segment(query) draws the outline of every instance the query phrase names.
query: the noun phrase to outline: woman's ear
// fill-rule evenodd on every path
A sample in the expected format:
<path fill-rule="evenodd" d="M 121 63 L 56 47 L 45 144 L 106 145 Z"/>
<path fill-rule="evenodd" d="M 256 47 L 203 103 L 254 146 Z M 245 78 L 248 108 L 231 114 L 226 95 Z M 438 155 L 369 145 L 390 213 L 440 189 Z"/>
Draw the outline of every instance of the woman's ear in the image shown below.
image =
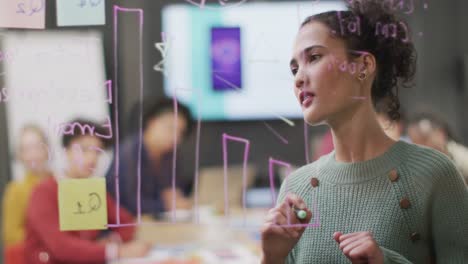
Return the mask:
<path fill-rule="evenodd" d="M 359 63 L 357 64 L 360 65 L 358 73 L 358 78 L 361 79 L 361 76 L 374 76 L 376 72 L 377 68 L 375 56 L 370 53 L 366 52 L 361 55 L 358 59 Z"/>

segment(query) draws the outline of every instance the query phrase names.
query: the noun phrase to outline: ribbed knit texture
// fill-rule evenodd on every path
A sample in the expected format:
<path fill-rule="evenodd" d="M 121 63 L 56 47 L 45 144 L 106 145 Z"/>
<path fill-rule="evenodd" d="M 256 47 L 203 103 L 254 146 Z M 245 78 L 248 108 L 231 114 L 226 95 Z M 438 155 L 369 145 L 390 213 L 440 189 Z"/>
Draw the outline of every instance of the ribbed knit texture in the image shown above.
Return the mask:
<path fill-rule="evenodd" d="M 348 233 L 363 231 L 371 231 L 385 255 L 385 263 L 430 263 L 431 259 L 441 263 L 468 263 L 468 194 L 461 177 L 451 161 L 444 155 L 436 151 L 400 141 L 393 145 L 386 153 L 372 160 L 354 163 L 342 163 L 336 161 L 334 151 L 313 163 L 300 168 L 289 176 L 282 185 L 278 200 L 282 202 L 286 193 L 294 193 L 300 196 L 312 210 L 316 204 L 317 209 L 311 222 L 315 223 L 317 215 L 321 226 L 307 228 L 300 240 L 288 256 L 288 263 L 350 263 L 340 250 L 333 238 L 333 233 L 337 231 Z M 391 170 L 397 170 L 399 178 L 393 182 L 388 178 Z M 405 198 L 411 202 L 408 209 L 401 208 L 400 201 Z M 310 178 L 317 178 L 319 183 L 317 187 L 312 187 Z M 421 239 L 413 241 L 410 236 L 416 232 Z"/>

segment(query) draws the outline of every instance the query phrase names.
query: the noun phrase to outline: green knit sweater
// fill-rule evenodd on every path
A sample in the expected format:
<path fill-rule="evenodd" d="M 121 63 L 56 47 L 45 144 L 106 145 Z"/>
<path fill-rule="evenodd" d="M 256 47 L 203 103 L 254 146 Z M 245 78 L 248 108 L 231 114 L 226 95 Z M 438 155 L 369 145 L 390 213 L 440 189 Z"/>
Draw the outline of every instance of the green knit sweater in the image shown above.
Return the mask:
<path fill-rule="evenodd" d="M 279 202 L 283 201 L 286 193 L 294 193 L 300 196 L 311 209 L 317 206 L 310 224 L 320 222 L 319 227 L 308 227 L 288 257 L 288 263 L 350 263 L 342 253 L 333 238 L 333 233 L 337 231 L 348 233 L 363 231 L 371 231 L 375 239 L 383 251 L 386 263 L 429 263 L 434 260 L 438 263 L 468 263 L 468 192 L 461 177 L 452 163 L 446 156 L 436 151 L 400 141 L 393 145 L 386 153 L 372 160 L 354 163 L 344 163 L 336 161 L 334 152 L 321 158 L 317 161 L 301 168 L 290 175 L 283 183 L 278 198 Z"/>

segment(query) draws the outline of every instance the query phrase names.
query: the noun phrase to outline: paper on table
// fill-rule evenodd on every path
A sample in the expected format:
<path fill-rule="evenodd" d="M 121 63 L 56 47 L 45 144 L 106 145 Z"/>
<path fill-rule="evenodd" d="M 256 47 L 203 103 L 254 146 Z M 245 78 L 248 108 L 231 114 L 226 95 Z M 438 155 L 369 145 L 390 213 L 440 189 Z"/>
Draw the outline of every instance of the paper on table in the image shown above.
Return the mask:
<path fill-rule="evenodd" d="M 90 230 L 107 229 L 107 210 L 106 195 L 105 178 L 88 178 L 86 179 L 65 179 L 59 180 L 58 187 L 58 200 L 59 206 L 60 228 L 61 231 L 79 230 Z"/>
<path fill-rule="evenodd" d="M 95 25 L 105 25 L 105 0 L 57 0 L 57 22 L 58 26 L 72 26 Z"/>
<path fill-rule="evenodd" d="M 13 28 L 24 28 L 41 29 L 45 28 L 45 9 L 46 5 L 45 0 L 0 0 L 0 27 Z"/>

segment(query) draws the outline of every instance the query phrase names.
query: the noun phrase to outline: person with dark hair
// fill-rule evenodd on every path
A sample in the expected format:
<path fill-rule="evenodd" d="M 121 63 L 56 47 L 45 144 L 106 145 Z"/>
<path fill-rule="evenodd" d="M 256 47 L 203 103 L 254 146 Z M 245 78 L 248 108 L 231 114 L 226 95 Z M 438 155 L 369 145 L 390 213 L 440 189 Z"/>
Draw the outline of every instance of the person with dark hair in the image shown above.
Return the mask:
<path fill-rule="evenodd" d="M 100 237 L 101 231 L 97 230 L 75 231 L 60 231 L 59 224 L 58 191 L 58 182 L 53 176 L 39 183 L 33 192 L 30 198 L 26 216 L 25 263 L 31 264 L 48 263 L 52 264 L 71 263 L 105 263 L 119 258 L 142 257 L 148 252 L 149 246 L 145 243 L 136 241 L 130 242 L 133 238 L 135 233 L 135 227 L 129 227 L 113 229 L 106 237 Z M 82 119 L 78 119 L 68 123 L 69 128 L 63 136 L 62 142 L 64 146 L 68 164 L 63 176 L 72 179 L 84 179 L 92 176 L 97 165 L 99 157 L 104 150 L 106 140 L 96 135 L 104 135 L 98 125 L 90 121 Z M 117 222 L 116 204 L 111 196 L 107 194 L 107 215 L 109 224 Z M 119 208 L 120 223 L 134 223 L 133 217 L 125 209 Z"/>
<path fill-rule="evenodd" d="M 310 164 L 305 165 L 288 176 L 281 186 L 277 205 L 269 211 L 261 231 L 262 263 L 378 263 L 428 263 L 434 260 L 438 263 L 467 263 L 468 233 L 468 193 L 453 163 L 444 155 L 439 152 L 402 141 L 396 141 L 387 136 L 378 122 L 375 107 L 377 103 L 387 100 L 387 112 L 391 119 L 397 119 L 399 114 L 398 89 L 410 85 L 415 74 L 416 54 L 408 34 L 408 26 L 397 18 L 382 1 L 361 0 L 350 3 L 347 11 L 330 11 L 307 18 L 300 28 L 295 41 L 290 67 L 295 79 L 294 92 L 302 108 L 304 119 L 311 125 L 325 124 L 331 127 L 335 150 L 329 154 Z M 386 25 L 389 34 L 381 33 Z M 317 208 L 313 212 L 308 208 Z"/>
<path fill-rule="evenodd" d="M 435 114 L 429 113 L 418 113 L 411 118 L 408 125 L 408 135 L 414 143 L 435 149 L 445 154 L 452 159 L 458 169 L 464 178 L 466 184 L 468 187 L 468 148 L 457 142 L 447 122 Z"/>
<path fill-rule="evenodd" d="M 79 118 L 69 122 L 61 124 L 59 128 L 59 133 L 63 135 L 62 138 L 62 143 L 63 147 L 67 148 L 71 145 L 71 141 L 77 137 L 82 136 L 88 134 L 91 136 L 95 136 L 100 139 L 103 145 L 106 149 L 110 144 L 110 139 L 112 138 L 112 134 L 109 135 L 108 130 L 111 128 L 105 129 L 105 127 L 109 125 L 102 126 L 95 123 L 91 121 L 84 119 Z"/>
<path fill-rule="evenodd" d="M 174 101 L 167 99 L 163 99 L 145 108 L 142 118 L 142 135 L 137 134 L 130 137 L 119 146 L 118 155 L 118 163 L 114 160 L 106 176 L 108 191 L 117 199 L 117 191 L 120 204 L 136 215 L 140 214 L 154 218 L 159 218 L 161 214 L 172 209 L 174 205 L 178 209 L 189 209 L 191 204 L 187 197 L 192 181 L 185 178 L 179 174 L 176 178 L 175 189 L 172 182 L 173 168 L 173 154 L 175 143 L 180 144 L 184 138 L 190 134 L 192 126 L 192 120 L 190 112 L 185 106 L 179 103 L 177 105 L 177 117 L 175 114 Z M 116 181 L 118 177 L 119 186 L 117 190 Z M 140 174 L 140 182 L 137 181 Z"/>

